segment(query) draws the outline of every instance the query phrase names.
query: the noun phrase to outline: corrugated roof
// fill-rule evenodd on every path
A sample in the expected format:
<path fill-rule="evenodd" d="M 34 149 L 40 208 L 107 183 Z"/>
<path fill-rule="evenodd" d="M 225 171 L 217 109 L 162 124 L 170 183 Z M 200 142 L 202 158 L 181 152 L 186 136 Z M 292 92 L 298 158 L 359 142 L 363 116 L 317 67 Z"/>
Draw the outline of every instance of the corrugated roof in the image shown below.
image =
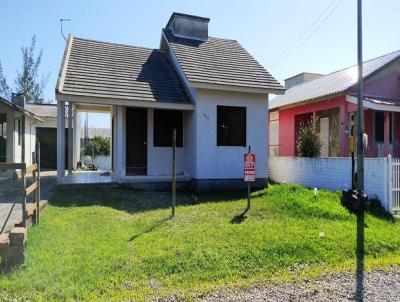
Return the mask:
<path fill-rule="evenodd" d="M 309 101 L 336 94 L 343 93 L 357 83 L 358 79 L 358 71 L 357 64 L 348 68 L 337 71 L 306 83 L 295 86 L 287 90 L 284 95 L 278 96 L 270 101 L 269 108 L 273 109 L 290 105 L 302 102 Z M 365 78 L 377 71 L 389 63 L 400 57 L 400 50 L 363 62 L 363 77 Z"/>
<path fill-rule="evenodd" d="M 25 108 L 36 115 L 42 118 L 56 118 L 57 116 L 57 105 L 55 104 L 39 104 L 25 103 Z M 67 109 L 66 111 L 66 117 L 67 115 Z"/>
<path fill-rule="evenodd" d="M 163 30 L 189 82 L 197 82 L 254 88 L 282 90 L 284 89 L 276 79 L 260 64 L 235 40 L 224 39 L 211 37 L 205 42 L 201 41 L 177 37 L 172 34 L 168 28 Z"/>
<path fill-rule="evenodd" d="M 65 76 L 58 87 L 59 93 L 71 95 L 101 97 L 123 99 L 135 101 L 150 101 L 180 103 L 191 103 L 187 93 L 166 54 L 159 50 L 83 39 L 73 37 L 70 52 L 65 59 Z"/>

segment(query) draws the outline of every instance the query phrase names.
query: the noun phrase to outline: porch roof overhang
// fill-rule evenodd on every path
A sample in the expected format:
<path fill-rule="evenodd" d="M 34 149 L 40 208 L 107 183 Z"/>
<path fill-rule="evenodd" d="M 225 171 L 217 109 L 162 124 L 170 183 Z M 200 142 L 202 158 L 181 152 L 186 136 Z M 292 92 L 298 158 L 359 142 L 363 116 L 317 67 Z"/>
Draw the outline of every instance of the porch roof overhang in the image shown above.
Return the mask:
<path fill-rule="evenodd" d="M 182 110 L 188 110 L 190 111 L 195 109 L 195 104 L 191 103 L 180 103 L 166 102 L 150 101 L 132 100 L 117 98 L 110 98 L 94 96 L 86 95 L 81 95 L 65 94 L 56 92 L 56 97 L 57 101 L 63 101 L 76 103 L 87 104 L 94 104 L 110 106 L 117 105 L 132 107 L 150 108 L 159 109 Z"/>
<path fill-rule="evenodd" d="M 400 112 L 400 105 L 397 105 L 396 102 L 391 101 L 393 102 L 388 101 L 369 98 L 364 97 L 363 102 L 363 106 L 368 109 L 381 111 Z M 357 97 L 350 95 L 346 95 L 346 101 L 353 104 L 357 104 L 358 100 Z"/>

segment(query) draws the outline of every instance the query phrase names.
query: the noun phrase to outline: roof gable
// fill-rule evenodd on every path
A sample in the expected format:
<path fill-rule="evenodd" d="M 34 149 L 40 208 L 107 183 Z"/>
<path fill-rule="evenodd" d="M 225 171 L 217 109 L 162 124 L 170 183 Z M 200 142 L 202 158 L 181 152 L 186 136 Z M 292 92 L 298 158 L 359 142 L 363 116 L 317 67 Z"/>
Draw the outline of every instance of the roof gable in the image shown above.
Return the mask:
<path fill-rule="evenodd" d="M 163 29 L 165 35 L 183 71 L 189 82 L 194 83 L 204 83 L 254 88 L 280 90 L 285 90 L 274 77 L 267 71 L 235 40 L 224 39 L 211 37 L 206 41 L 201 41 L 174 36 L 168 29 Z"/>

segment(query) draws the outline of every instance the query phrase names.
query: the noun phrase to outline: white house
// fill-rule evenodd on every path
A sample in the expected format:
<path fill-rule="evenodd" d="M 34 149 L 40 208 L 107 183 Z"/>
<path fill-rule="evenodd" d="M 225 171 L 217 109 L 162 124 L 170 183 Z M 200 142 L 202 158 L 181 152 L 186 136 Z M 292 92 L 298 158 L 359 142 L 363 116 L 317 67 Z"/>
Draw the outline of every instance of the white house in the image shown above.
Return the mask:
<path fill-rule="evenodd" d="M 24 95 L 14 94 L 11 102 L 10 102 L 0 97 L 0 162 L 15 163 L 23 163 L 32 164 L 32 152 L 34 152 L 36 147 L 36 125 L 42 122 L 41 118 L 25 108 L 24 107 Z"/>
<path fill-rule="evenodd" d="M 57 162 L 56 143 L 57 135 L 57 108 L 56 104 L 43 104 L 26 102 L 25 97 L 21 94 L 13 94 L 11 101 L 0 98 L 0 162 L 19 163 L 24 162 L 28 164 L 32 163 L 32 154 L 36 149 L 36 144 L 40 142 L 41 156 L 41 168 L 48 170 L 55 170 Z"/>
<path fill-rule="evenodd" d="M 81 110 L 103 112 L 109 112 L 112 119 L 112 166 L 111 181 L 122 183 L 142 183 L 165 182 L 171 179 L 173 129 L 177 129 L 177 166 L 178 180 L 187 181 L 196 189 L 236 188 L 243 183 L 243 156 L 249 145 L 256 154 L 256 186 L 266 186 L 268 153 L 267 142 L 268 94 L 283 94 L 283 87 L 235 40 L 208 37 L 209 18 L 174 13 L 161 33 L 160 48 L 154 49 L 96 41 L 69 36 L 67 43 L 56 89 L 56 98 L 58 102 L 58 183 L 67 183 L 75 174 L 71 172 L 75 150 L 72 133 L 74 112 Z M 70 172 L 66 175 L 63 163 L 66 156 L 64 145 L 64 120 L 65 104 L 68 108 L 69 142 L 68 156 Z"/>

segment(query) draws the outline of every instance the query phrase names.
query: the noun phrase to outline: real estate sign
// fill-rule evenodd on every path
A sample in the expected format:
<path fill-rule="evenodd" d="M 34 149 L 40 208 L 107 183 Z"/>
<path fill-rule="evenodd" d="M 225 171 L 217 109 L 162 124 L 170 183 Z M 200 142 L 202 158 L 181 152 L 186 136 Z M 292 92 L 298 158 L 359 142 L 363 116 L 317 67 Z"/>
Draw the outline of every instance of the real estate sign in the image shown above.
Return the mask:
<path fill-rule="evenodd" d="M 244 156 L 244 181 L 247 182 L 254 182 L 255 180 L 255 170 L 256 166 L 255 161 L 256 160 L 255 155 L 254 153 L 245 153 Z"/>

